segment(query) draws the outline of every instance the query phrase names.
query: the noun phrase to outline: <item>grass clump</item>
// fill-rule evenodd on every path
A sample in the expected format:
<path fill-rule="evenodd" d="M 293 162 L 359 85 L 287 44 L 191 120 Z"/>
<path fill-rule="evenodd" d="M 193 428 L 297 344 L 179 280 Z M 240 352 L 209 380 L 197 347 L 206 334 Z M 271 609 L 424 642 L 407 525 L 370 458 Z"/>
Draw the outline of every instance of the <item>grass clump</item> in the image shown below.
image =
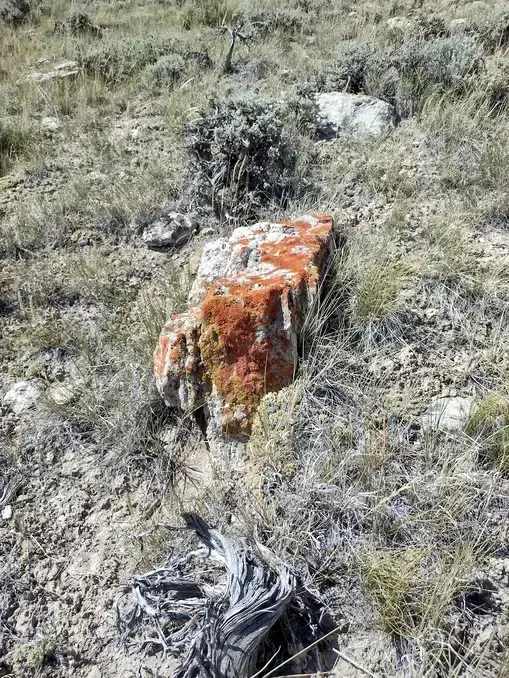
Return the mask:
<path fill-rule="evenodd" d="M 402 323 L 401 315 L 404 307 L 403 300 L 405 291 L 411 287 L 415 273 L 413 264 L 397 255 L 396 250 L 383 240 L 375 246 L 370 241 L 370 236 L 361 236 L 353 242 L 338 267 L 338 271 L 342 286 L 349 290 L 345 319 L 356 337 L 367 347 L 374 345 L 388 335 L 398 334 Z"/>
<path fill-rule="evenodd" d="M 0 119 L 0 177 L 6 173 L 10 168 L 13 162 L 22 154 L 28 152 L 33 145 L 36 137 L 32 128 L 19 120 Z"/>
<path fill-rule="evenodd" d="M 20 120 L 0 119 L 0 177 L 7 173 L 15 161 L 22 155 L 28 153 L 35 143 L 36 135 L 32 127 Z"/>
<path fill-rule="evenodd" d="M 476 410 L 471 416 L 467 425 L 467 432 L 476 438 L 480 446 L 481 456 L 490 461 L 497 470 L 504 472 L 509 471 L 509 399 L 502 395 L 491 395 L 484 399 Z"/>
<path fill-rule="evenodd" d="M 255 36 L 259 38 L 264 38 L 275 33 L 286 36 L 290 35 L 294 35 L 303 31 L 304 25 L 302 12 L 294 9 L 281 8 L 267 10 L 254 13 L 249 16 L 249 24 Z"/>
<path fill-rule="evenodd" d="M 16 675 L 26 675 L 25 671 L 30 671 L 31 675 L 39 676 L 47 662 L 56 650 L 55 640 L 51 639 L 45 638 L 39 641 L 31 642 L 18 645 L 13 651 L 11 661 Z"/>
<path fill-rule="evenodd" d="M 218 27 L 222 25 L 231 25 L 239 21 L 242 16 L 241 8 L 239 4 L 236 0 L 188 0 L 182 5 L 181 16 L 181 25 L 184 30 L 189 30 L 198 26 Z"/>
<path fill-rule="evenodd" d="M 426 548 L 404 548 L 384 551 L 376 549 L 365 552 L 360 558 L 360 570 L 363 582 L 368 595 L 378 613 L 381 627 L 385 632 L 401 637 L 410 637 L 416 624 L 417 610 L 415 606 L 415 590 L 419 584 L 419 569 L 427 554 Z"/>
<path fill-rule="evenodd" d="M 195 195 L 198 202 L 212 206 L 217 215 L 235 218 L 253 218 L 263 206 L 273 202 L 280 207 L 284 206 L 295 193 L 298 185 L 298 134 L 290 134 L 289 125 L 291 115 L 288 107 L 285 103 L 253 96 L 211 101 L 208 109 L 202 112 L 202 117 L 196 122 L 187 126 L 184 130 L 191 156 Z"/>

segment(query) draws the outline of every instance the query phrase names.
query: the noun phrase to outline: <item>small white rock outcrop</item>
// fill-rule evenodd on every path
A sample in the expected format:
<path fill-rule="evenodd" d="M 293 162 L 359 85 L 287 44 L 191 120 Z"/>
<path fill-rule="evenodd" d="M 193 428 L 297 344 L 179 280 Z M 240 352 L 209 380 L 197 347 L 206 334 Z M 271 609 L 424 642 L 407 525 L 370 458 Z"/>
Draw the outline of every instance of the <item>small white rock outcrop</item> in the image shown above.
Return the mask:
<path fill-rule="evenodd" d="M 184 245 L 192 236 L 195 231 L 195 225 L 191 219 L 186 215 L 175 212 L 171 212 L 159 219 L 144 231 L 142 237 L 147 246 L 153 248 L 165 248 L 178 247 Z"/>
<path fill-rule="evenodd" d="M 358 136 L 378 136 L 390 132 L 395 125 L 395 110 L 390 104 L 374 97 L 361 94 L 353 94 L 341 92 L 333 92 L 314 95 L 319 111 L 318 128 L 321 135 L 328 140 L 344 133 L 348 133 Z"/>
<path fill-rule="evenodd" d="M 14 383 L 3 397 L 3 404 L 11 409 L 16 414 L 20 414 L 34 405 L 42 393 L 41 388 L 34 382 L 24 380 Z"/>

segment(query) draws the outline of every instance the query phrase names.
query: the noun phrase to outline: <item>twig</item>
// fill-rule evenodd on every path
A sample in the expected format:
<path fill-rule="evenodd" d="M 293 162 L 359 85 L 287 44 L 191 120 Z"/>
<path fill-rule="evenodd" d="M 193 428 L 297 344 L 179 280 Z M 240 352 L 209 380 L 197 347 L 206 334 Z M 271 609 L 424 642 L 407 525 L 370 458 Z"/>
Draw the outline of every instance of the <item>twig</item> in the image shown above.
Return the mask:
<path fill-rule="evenodd" d="M 359 664 L 351 658 L 346 655 L 335 648 L 332 650 L 342 659 L 348 663 L 352 666 L 371 678 L 377 678 L 377 676 L 366 669 Z"/>
<path fill-rule="evenodd" d="M 237 40 L 245 43 L 249 39 L 246 35 L 241 32 L 242 28 L 242 25 L 232 28 L 228 26 L 222 25 L 218 30 L 222 33 L 228 33 L 230 37 L 230 45 L 227 54 L 225 58 L 225 62 L 223 68 L 223 72 L 226 74 L 231 72 L 232 58 L 234 50 Z"/>

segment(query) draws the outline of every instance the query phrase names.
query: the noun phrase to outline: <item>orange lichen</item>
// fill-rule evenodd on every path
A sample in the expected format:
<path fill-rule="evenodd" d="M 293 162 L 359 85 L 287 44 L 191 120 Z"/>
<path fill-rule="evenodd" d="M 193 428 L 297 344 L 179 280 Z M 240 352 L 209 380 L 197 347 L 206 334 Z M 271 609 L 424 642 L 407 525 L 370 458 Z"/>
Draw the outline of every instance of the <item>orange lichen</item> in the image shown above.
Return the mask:
<path fill-rule="evenodd" d="M 166 334 L 162 333 L 159 339 L 159 341 L 154 354 L 154 371 L 157 376 L 163 376 L 165 372 L 166 358 L 168 351 L 169 342 L 169 338 Z"/>
<path fill-rule="evenodd" d="M 243 290 L 243 297 L 232 294 L 216 296 L 212 288 L 202 305 L 202 332 L 200 343 L 202 361 L 209 372 L 218 393 L 232 412 L 239 410 L 245 417 L 236 422 L 229 422 L 228 428 L 249 429 L 252 417 L 264 392 L 280 389 L 292 381 L 294 369 L 294 357 L 290 337 L 283 327 L 281 301 L 282 287 L 276 284 L 268 285 L 256 290 Z M 257 336 L 267 327 L 272 328 L 270 336 Z"/>

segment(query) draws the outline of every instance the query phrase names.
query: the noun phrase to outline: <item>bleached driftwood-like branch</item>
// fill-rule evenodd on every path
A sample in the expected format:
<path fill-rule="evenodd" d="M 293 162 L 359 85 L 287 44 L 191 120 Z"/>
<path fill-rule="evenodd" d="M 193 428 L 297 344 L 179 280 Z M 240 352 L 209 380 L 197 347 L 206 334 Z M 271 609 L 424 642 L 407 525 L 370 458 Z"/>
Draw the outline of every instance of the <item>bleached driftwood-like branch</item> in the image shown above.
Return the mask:
<path fill-rule="evenodd" d="M 235 678 L 253 675 L 257 664 L 259 647 L 265 636 L 289 606 L 297 587 L 296 578 L 287 566 L 259 544 L 252 549 L 232 542 L 216 530 L 211 528 L 196 514 L 184 514 L 187 528 L 195 532 L 203 544 L 202 548 L 183 557 L 172 558 L 168 566 L 135 577 L 132 588 L 126 591 L 117 608 L 120 628 L 126 644 L 145 648 L 161 646 L 164 651 L 179 654 L 186 650 L 181 666 L 174 678 Z M 214 584 L 199 584 L 189 573 L 204 567 L 205 561 L 209 562 L 206 580 L 214 579 Z"/>

